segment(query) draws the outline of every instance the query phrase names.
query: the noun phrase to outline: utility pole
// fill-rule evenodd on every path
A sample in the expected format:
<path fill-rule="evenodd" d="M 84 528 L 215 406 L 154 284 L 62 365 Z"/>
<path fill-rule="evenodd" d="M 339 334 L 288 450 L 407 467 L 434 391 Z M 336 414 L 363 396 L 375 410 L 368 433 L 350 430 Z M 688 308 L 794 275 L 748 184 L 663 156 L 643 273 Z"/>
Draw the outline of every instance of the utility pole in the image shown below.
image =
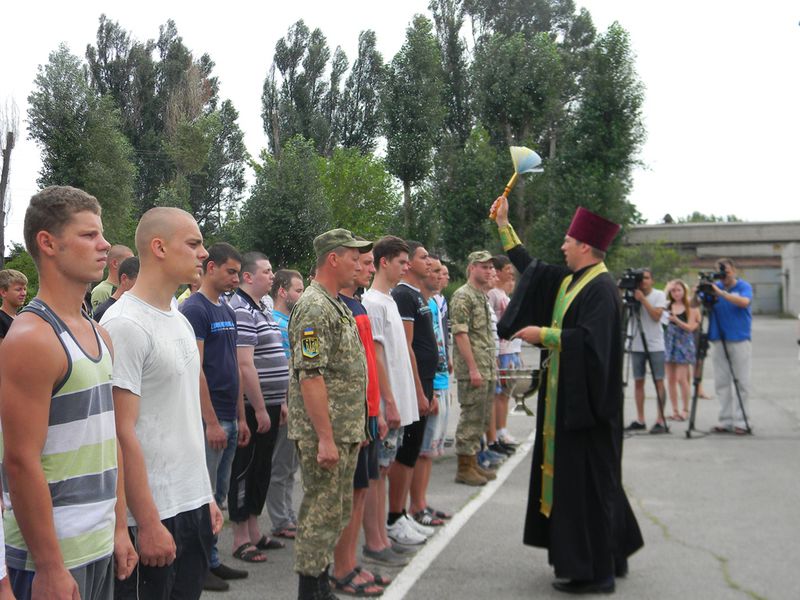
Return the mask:
<path fill-rule="evenodd" d="M 5 252 L 5 232 L 6 210 L 6 193 L 9 176 L 10 162 L 11 153 L 14 146 L 15 139 L 13 130 L 6 133 L 6 143 L 2 151 L 2 174 L 0 177 L 0 268 L 4 268 Z"/>

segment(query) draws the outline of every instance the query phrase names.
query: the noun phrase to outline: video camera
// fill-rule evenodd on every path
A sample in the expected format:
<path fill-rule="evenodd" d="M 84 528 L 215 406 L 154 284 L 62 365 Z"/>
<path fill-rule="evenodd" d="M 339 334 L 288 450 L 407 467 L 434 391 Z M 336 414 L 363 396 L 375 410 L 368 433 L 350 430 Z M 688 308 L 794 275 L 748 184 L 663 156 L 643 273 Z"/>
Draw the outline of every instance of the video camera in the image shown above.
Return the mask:
<path fill-rule="evenodd" d="M 713 289 L 713 285 L 715 282 L 724 280 L 727 274 L 726 265 L 721 262 L 717 264 L 719 271 L 717 272 L 699 272 L 698 275 L 699 282 L 697 287 L 698 291 L 702 296 L 704 301 L 713 303 L 716 299 Z"/>
<path fill-rule="evenodd" d="M 642 282 L 645 271 L 644 269 L 637 269 L 627 268 L 624 272 L 618 283 L 618 288 L 622 290 L 636 290 Z"/>
<path fill-rule="evenodd" d="M 643 279 L 645 271 L 644 269 L 638 269 L 626 268 L 618 282 L 618 288 L 623 291 L 623 301 L 630 303 L 637 303 L 634 297 L 635 290 L 638 289 Z"/>

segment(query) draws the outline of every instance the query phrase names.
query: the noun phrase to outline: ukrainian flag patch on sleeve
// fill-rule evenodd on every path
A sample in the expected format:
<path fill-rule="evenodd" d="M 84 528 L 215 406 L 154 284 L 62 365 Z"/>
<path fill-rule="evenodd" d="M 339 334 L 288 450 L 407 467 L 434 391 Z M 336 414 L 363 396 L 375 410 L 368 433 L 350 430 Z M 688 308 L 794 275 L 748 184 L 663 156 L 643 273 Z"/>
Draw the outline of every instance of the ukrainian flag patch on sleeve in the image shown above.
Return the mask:
<path fill-rule="evenodd" d="M 319 356 L 320 346 L 319 341 L 314 328 L 305 328 L 303 331 L 303 335 L 301 343 L 302 354 L 304 358 L 312 359 Z"/>

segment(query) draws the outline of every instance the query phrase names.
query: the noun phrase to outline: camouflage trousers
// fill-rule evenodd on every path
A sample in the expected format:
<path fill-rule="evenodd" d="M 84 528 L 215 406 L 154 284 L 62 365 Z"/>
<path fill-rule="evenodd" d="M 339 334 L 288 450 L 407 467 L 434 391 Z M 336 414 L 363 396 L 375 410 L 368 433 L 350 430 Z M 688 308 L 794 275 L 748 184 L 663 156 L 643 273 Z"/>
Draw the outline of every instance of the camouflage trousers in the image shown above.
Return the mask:
<path fill-rule="evenodd" d="M 333 469 L 324 469 L 317 462 L 318 445 L 316 441 L 297 441 L 297 447 L 304 493 L 299 512 L 297 532 L 294 547 L 295 571 L 301 575 L 316 576 L 320 575 L 332 561 L 334 548 L 342 531 L 349 521 L 352 511 L 353 481 L 359 447 L 359 443 L 336 443 L 340 459 Z"/>
<path fill-rule="evenodd" d="M 476 455 L 480 447 L 480 438 L 486 431 L 489 425 L 491 412 L 493 408 L 494 392 L 496 383 L 494 379 L 486 380 L 478 387 L 473 387 L 469 380 L 458 380 L 458 399 L 460 406 L 460 416 L 456 431 L 456 454 L 461 455 Z"/>

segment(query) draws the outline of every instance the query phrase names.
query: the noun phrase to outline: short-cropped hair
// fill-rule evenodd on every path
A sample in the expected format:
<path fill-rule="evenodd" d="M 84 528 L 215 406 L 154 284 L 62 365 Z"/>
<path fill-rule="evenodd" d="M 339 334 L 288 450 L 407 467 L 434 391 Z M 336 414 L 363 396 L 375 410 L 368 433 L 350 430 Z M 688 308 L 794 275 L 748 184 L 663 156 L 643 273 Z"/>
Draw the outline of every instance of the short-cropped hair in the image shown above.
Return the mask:
<path fill-rule="evenodd" d="M 373 252 L 374 262 L 376 270 L 380 270 L 380 264 L 382 257 L 390 261 L 402 253 L 410 254 L 409 245 L 402 239 L 393 235 L 388 235 L 377 240 L 373 246 Z"/>
<path fill-rule="evenodd" d="M 43 189 L 32 197 L 25 214 L 23 231 L 26 248 L 32 258 L 37 264 L 40 257 L 36 237 L 39 232 L 46 231 L 54 235 L 58 236 L 76 213 L 88 211 L 101 216 L 101 206 L 95 197 L 82 190 L 69 186 L 51 186 Z"/>
<path fill-rule="evenodd" d="M 223 264 L 229 260 L 233 260 L 242 264 L 242 256 L 232 245 L 225 242 L 219 242 L 212 245 L 208 250 L 208 256 L 203 263 L 203 271 L 206 272 L 208 263 L 213 261 L 218 266 Z"/>
<path fill-rule="evenodd" d="M 423 244 L 421 242 L 414 240 L 406 240 L 409 249 L 408 254 L 409 252 L 409 260 L 413 260 L 414 257 L 417 250 L 418 249 L 423 247 Z"/>
<path fill-rule="evenodd" d="M 270 294 L 274 301 L 277 297 L 278 293 L 280 289 L 288 289 L 295 278 L 302 280 L 303 279 L 301 273 L 295 270 L 285 269 L 281 269 L 274 273 L 274 278 Z"/>
<path fill-rule="evenodd" d="M 506 255 L 501 254 L 492 256 L 491 261 L 496 271 L 500 271 L 506 266 L 511 263 L 510 259 Z"/>
<path fill-rule="evenodd" d="M 12 269 L 0 270 L 0 288 L 7 291 L 12 285 L 19 284 L 26 285 L 28 284 L 28 280 L 25 274 L 19 271 Z"/>
<path fill-rule="evenodd" d="M 251 251 L 244 254 L 241 261 L 241 273 L 247 272 L 252 274 L 256 268 L 258 262 L 264 260 L 269 261 L 268 257 L 263 253 L 255 251 Z"/>
<path fill-rule="evenodd" d="M 120 278 L 124 275 L 130 280 L 135 280 L 138 276 L 140 265 L 139 257 L 129 257 L 122 261 L 119 267 L 118 274 Z"/>

